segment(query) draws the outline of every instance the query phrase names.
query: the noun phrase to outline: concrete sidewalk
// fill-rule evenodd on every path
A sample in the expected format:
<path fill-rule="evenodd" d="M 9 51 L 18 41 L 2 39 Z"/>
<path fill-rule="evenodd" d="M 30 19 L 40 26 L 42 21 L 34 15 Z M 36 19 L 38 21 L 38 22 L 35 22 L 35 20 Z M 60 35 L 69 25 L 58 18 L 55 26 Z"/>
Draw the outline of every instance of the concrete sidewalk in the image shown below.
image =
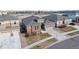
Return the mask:
<path fill-rule="evenodd" d="M 38 41 L 32 44 L 25 47 L 26 48 L 32 48 L 32 47 L 37 45 L 38 44 L 46 41 L 53 38 L 53 36 L 50 37 L 45 39 L 43 39 Z"/>

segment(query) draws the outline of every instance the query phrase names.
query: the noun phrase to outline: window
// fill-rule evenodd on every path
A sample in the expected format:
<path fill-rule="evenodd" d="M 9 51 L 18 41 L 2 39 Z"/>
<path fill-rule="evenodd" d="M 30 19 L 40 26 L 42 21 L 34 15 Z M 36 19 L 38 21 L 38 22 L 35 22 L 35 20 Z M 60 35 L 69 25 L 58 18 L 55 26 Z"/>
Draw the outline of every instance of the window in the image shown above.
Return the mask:
<path fill-rule="evenodd" d="M 35 25 L 35 29 L 36 31 L 36 27 Z"/>
<path fill-rule="evenodd" d="M 34 19 L 35 22 L 38 22 L 37 19 Z"/>
<path fill-rule="evenodd" d="M 16 22 L 13 23 L 16 24 Z"/>
<path fill-rule="evenodd" d="M 0 24 L 1 26 L 1 21 Z"/>

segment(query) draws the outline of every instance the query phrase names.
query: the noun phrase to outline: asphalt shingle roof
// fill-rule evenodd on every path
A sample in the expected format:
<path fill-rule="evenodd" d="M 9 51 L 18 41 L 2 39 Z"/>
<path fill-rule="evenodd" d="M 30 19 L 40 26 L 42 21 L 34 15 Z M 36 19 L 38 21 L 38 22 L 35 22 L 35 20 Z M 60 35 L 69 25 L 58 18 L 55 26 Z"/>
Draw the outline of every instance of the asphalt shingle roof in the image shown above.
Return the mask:
<path fill-rule="evenodd" d="M 53 22 L 57 21 L 57 14 L 53 14 L 49 15 L 42 18 L 46 20 L 44 21 L 48 20 Z"/>
<path fill-rule="evenodd" d="M 58 20 L 64 20 L 62 19 L 66 17 L 63 16 L 58 14 L 53 14 L 49 15 L 42 18 L 46 20 L 43 21 L 47 22 L 45 21 L 47 20 L 50 21 L 55 22 Z"/>
<path fill-rule="evenodd" d="M 27 17 L 23 19 L 22 20 L 23 24 L 27 25 L 26 26 L 30 24 L 30 25 L 34 25 L 38 23 L 34 22 L 34 19 L 38 19 L 40 17 L 34 16 L 29 16 L 31 17 Z"/>
<path fill-rule="evenodd" d="M 11 20 L 17 20 L 19 19 L 14 16 L 8 15 L 3 15 L 1 16 L 0 17 L 0 21 Z"/>

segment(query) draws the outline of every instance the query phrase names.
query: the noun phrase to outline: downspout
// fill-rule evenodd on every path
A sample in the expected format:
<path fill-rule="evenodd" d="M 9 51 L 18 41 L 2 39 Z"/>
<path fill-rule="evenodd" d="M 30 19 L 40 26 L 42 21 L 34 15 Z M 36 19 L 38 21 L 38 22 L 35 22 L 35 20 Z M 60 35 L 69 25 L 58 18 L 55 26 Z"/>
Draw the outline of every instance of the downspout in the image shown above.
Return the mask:
<path fill-rule="evenodd" d="M 55 22 L 55 28 L 57 28 L 58 24 L 57 26 L 58 15 L 57 18 Z"/>

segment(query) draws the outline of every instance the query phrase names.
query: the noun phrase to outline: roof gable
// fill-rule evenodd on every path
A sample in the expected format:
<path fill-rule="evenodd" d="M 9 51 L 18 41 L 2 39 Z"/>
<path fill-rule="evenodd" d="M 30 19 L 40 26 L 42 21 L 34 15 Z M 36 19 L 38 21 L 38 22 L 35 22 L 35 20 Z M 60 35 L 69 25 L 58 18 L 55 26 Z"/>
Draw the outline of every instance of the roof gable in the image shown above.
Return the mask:
<path fill-rule="evenodd" d="M 8 15 L 4 15 L 0 16 L 0 21 L 11 20 L 18 20 L 18 18 L 14 16 Z"/>
<path fill-rule="evenodd" d="M 45 21 L 47 20 L 55 22 L 57 19 L 57 14 L 53 14 L 49 15 L 42 18 L 46 20 Z"/>
<path fill-rule="evenodd" d="M 33 24 L 35 23 L 34 20 L 35 19 L 39 19 L 39 17 L 35 16 L 29 16 L 31 17 L 27 17 L 23 19 L 22 18 L 22 22 L 26 25 Z"/>

